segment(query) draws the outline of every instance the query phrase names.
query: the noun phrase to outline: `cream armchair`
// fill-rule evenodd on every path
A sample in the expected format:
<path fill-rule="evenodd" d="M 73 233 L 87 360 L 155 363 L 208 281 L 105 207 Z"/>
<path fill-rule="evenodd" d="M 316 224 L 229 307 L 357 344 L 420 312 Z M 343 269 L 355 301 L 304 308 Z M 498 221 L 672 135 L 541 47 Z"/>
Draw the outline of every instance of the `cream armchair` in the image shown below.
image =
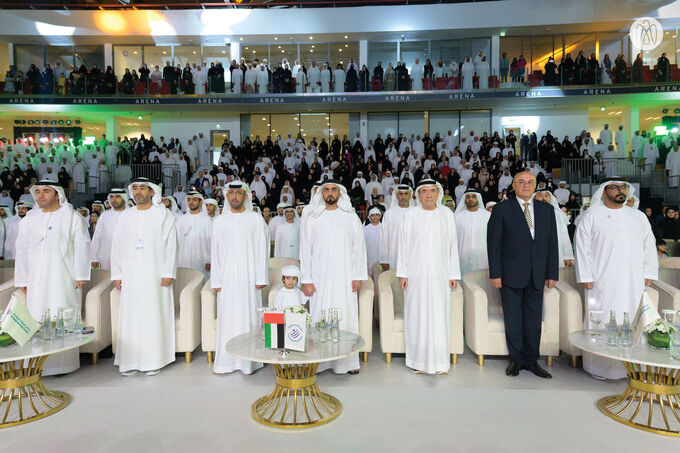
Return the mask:
<path fill-rule="evenodd" d="M 468 272 L 463 278 L 462 283 L 464 294 L 465 340 L 467 345 L 478 357 L 478 364 L 483 367 L 485 355 L 508 355 L 506 341 L 500 294 L 499 290 L 491 286 L 488 269 Z M 556 289 L 549 289 L 545 288 L 543 300 L 543 318 L 540 348 L 540 354 L 547 356 L 547 365 L 551 366 L 554 357 L 559 355 L 559 295 Z"/>
<path fill-rule="evenodd" d="M 82 290 L 82 294 L 84 294 L 84 302 L 82 305 L 82 314 L 83 326 L 94 327 L 93 340 L 80 348 L 80 353 L 91 353 L 92 361 L 95 365 L 98 361 L 100 351 L 112 344 L 112 331 L 110 301 L 110 295 L 111 291 L 114 287 L 113 283 L 110 279 L 110 271 L 101 269 L 92 269 L 90 281 L 88 281 Z"/>
<path fill-rule="evenodd" d="M 381 348 L 387 363 L 391 363 L 391 353 L 405 353 L 404 312 L 404 297 L 395 270 L 388 270 L 381 273 L 379 277 L 379 324 Z M 460 284 L 452 291 L 450 301 L 450 337 L 449 346 L 452 364 L 457 365 L 458 355 L 464 353 L 464 343 L 463 326 L 464 312 L 463 291 Z"/>
<path fill-rule="evenodd" d="M 201 290 L 200 294 L 201 300 L 201 345 L 202 349 L 207 355 L 208 364 L 213 362 L 213 354 L 216 349 L 216 336 L 217 323 L 216 306 L 217 292 L 211 288 L 210 280 L 208 279 Z M 299 261 L 294 259 L 286 258 L 269 258 L 269 285 L 262 289 L 261 293 L 263 304 L 269 303 L 271 288 L 277 283 L 281 284 L 281 269 L 287 265 L 294 265 L 299 266 Z"/>
<path fill-rule="evenodd" d="M 364 340 L 364 346 L 359 350 L 363 362 L 368 362 L 368 355 L 372 350 L 372 343 L 373 309 L 374 289 L 373 282 L 370 278 L 362 282 L 362 286 L 359 292 L 359 334 Z M 283 285 L 280 279 L 273 284 L 269 292 L 268 307 L 273 308 L 274 306 L 276 295 Z"/>
<path fill-rule="evenodd" d="M 186 363 L 191 363 L 192 353 L 198 346 L 201 340 L 201 290 L 204 278 L 202 272 L 187 268 L 178 268 L 176 279 L 173 286 L 175 310 L 175 352 L 184 353 Z M 114 288 L 110 294 L 111 304 L 112 347 L 115 354 L 118 327 L 120 298 L 120 291 Z"/>

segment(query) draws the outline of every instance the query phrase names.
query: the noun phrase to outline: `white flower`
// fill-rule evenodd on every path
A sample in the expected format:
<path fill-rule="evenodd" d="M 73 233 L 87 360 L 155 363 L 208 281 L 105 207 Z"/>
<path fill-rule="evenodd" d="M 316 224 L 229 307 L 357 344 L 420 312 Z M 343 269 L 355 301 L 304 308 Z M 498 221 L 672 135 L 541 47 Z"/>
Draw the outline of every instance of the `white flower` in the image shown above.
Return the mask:
<path fill-rule="evenodd" d="M 665 320 L 659 319 L 645 327 L 644 330 L 645 333 L 651 333 L 655 332 L 663 334 L 670 333 L 674 331 L 673 327 Z"/>

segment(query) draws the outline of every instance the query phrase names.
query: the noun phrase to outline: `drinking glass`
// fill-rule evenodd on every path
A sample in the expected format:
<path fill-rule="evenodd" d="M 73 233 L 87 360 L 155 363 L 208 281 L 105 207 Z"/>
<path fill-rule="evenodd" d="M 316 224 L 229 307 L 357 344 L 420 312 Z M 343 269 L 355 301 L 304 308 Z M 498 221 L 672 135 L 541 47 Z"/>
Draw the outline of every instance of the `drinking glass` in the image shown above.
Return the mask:
<path fill-rule="evenodd" d="M 75 319 L 75 308 L 64 308 L 63 312 L 64 330 L 64 336 L 74 333 Z"/>
<path fill-rule="evenodd" d="M 264 314 L 267 310 L 267 307 L 258 307 L 256 310 L 258 314 L 259 325 L 260 339 L 264 341 L 265 339 L 264 318 Z"/>
<path fill-rule="evenodd" d="M 594 328 L 587 333 L 591 336 L 597 336 L 601 335 L 601 331 L 600 326 L 604 319 L 605 314 L 603 310 L 589 310 L 589 318 Z"/>

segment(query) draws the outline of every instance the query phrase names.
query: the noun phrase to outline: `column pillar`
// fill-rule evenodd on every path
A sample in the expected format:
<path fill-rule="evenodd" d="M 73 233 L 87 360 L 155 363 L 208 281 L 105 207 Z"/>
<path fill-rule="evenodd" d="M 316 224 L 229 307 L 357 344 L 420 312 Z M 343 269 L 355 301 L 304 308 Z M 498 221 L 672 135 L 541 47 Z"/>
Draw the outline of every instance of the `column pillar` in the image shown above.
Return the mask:
<path fill-rule="evenodd" d="M 14 65 L 14 44 L 10 42 L 10 43 L 6 44 L 8 45 L 8 64 L 10 65 Z"/>
<path fill-rule="evenodd" d="M 626 157 L 631 157 L 632 148 L 631 147 L 631 142 L 636 130 L 639 130 L 639 106 L 634 105 L 625 108 L 623 112 L 622 122 L 624 127 L 624 130 L 628 136 L 629 142 L 626 148 Z M 618 129 L 618 125 L 611 129 L 613 130 L 615 134 Z"/>
<path fill-rule="evenodd" d="M 105 43 L 104 46 L 104 64 L 105 68 L 104 69 L 109 66 L 113 67 L 113 54 L 112 43 Z"/>
<path fill-rule="evenodd" d="M 115 142 L 118 136 L 117 134 L 119 131 L 119 120 L 115 116 L 111 115 L 106 118 L 106 129 L 105 133 L 108 140 Z"/>
<path fill-rule="evenodd" d="M 358 65 L 360 69 L 365 64 L 368 68 L 368 57 L 367 40 L 360 40 L 359 43 L 359 61 Z"/>
<path fill-rule="evenodd" d="M 491 75 L 499 75 L 500 48 L 500 35 L 491 35 L 491 55 L 489 56 L 491 67 Z"/>
<path fill-rule="evenodd" d="M 362 111 L 360 114 L 360 130 L 359 128 L 360 135 L 367 147 L 369 139 L 368 134 L 368 116 L 366 111 Z"/>
<path fill-rule="evenodd" d="M 241 49 L 240 42 L 232 42 L 230 45 L 230 59 L 239 62 L 241 58 Z M 271 66 L 271 61 L 270 64 Z"/>

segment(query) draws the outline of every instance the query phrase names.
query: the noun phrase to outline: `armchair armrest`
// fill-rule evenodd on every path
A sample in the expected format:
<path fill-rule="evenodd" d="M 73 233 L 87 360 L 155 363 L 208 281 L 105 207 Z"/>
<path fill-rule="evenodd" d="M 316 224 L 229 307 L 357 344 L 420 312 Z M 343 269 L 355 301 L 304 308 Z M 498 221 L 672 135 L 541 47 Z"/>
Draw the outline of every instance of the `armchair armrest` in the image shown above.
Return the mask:
<path fill-rule="evenodd" d="M 279 280 L 273 284 L 269 290 L 267 296 L 266 300 L 263 294 L 263 306 L 266 302 L 268 308 L 275 308 L 275 302 L 276 296 L 279 290 L 283 287 L 283 283 Z"/>
<path fill-rule="evenodd" d="M 394 326 L 394 300 L 392 292 L 391 283 L 392 279 L 396 278 L 394 270 L 389 270 L 381 273 L 378 279 L 379 299 L 379 327 L 381 348 L 383 352 L 391 352 L 393 347 L 392 342 Z"/>
<path fill-rule="evenodd" d="M 555 288 L 544 288 L 543 305 L 543 331 L 541 337 L 541 355 L 559 356 L 559 328 L 560 324 L 559 315 L 560 310 L 559 303 L 559 294 Z"/>
<path fill-rule="evenodd" d="M 371 352 L 372 348 L 372 336 L 373 314 L 373 307 L 374 289 L 373 280 L 369 278 L 369 279 L 362 282 L 362 285 L 358 295 L 358 301 L 359 335 L 363 337 L 365 343 L 363 348 L 360 349 L 360 352 Z"/>
<path fill-rule="evenodd" d="M 178 352 L 191 352 L 197 347 L 200 342 L 201 322 L 201 290 L 204 278 L 201 272 L 196 271 L 196 275 L 190 280 L 180 292 L 179 309 L 179 324 L 184 332 L 186 328 L 186 334 L 181 337 L 176 337 Z M 190 343 L 181 344 L 186 340 Z"/>
<path fill-rule="evenodd" d="M 572 346 L 568 339 L 569 334 L 583 329 L 583 311 L 580 293 L 570 285 L 561 281 L 557 281 L 555 287 L 559 294 L 560 299 L 559 308 L 559 323 L 560 349 L 565 352 L 573 356 L 582 356 L 581 350 Z"/>
<path fill-rule="evenodd" d="M 657 280 L 652 283 L 651 287 L 658 292 L 658 311 L 660 312 L 664 309 L 669 309 L 680 310 L 680 290 L 665 282 L 660 280 Z"/>
<path fill-rule="evenodd" d="M 85 314 L 83 321 L 83 326 L 94 326 L 94 341 L 86 345 L 81 348 L 81 352 L 99 352 L 112 343 L 112 324 L 111 320 L 110 295 L 111 291 L 115 287 L 113 281 L 108 279 L 104 279 L 91 288 L 87 293 L 83 305 Z"/>
<path fill-rule="evenodd" d="M 469 348 L 477 354 L 485 354 L 488 349 L 488 299 L 484 289 L 470 278 L 463 276 L 463 281 L 464 303 L 465 335 L 465 341 Z"/>

